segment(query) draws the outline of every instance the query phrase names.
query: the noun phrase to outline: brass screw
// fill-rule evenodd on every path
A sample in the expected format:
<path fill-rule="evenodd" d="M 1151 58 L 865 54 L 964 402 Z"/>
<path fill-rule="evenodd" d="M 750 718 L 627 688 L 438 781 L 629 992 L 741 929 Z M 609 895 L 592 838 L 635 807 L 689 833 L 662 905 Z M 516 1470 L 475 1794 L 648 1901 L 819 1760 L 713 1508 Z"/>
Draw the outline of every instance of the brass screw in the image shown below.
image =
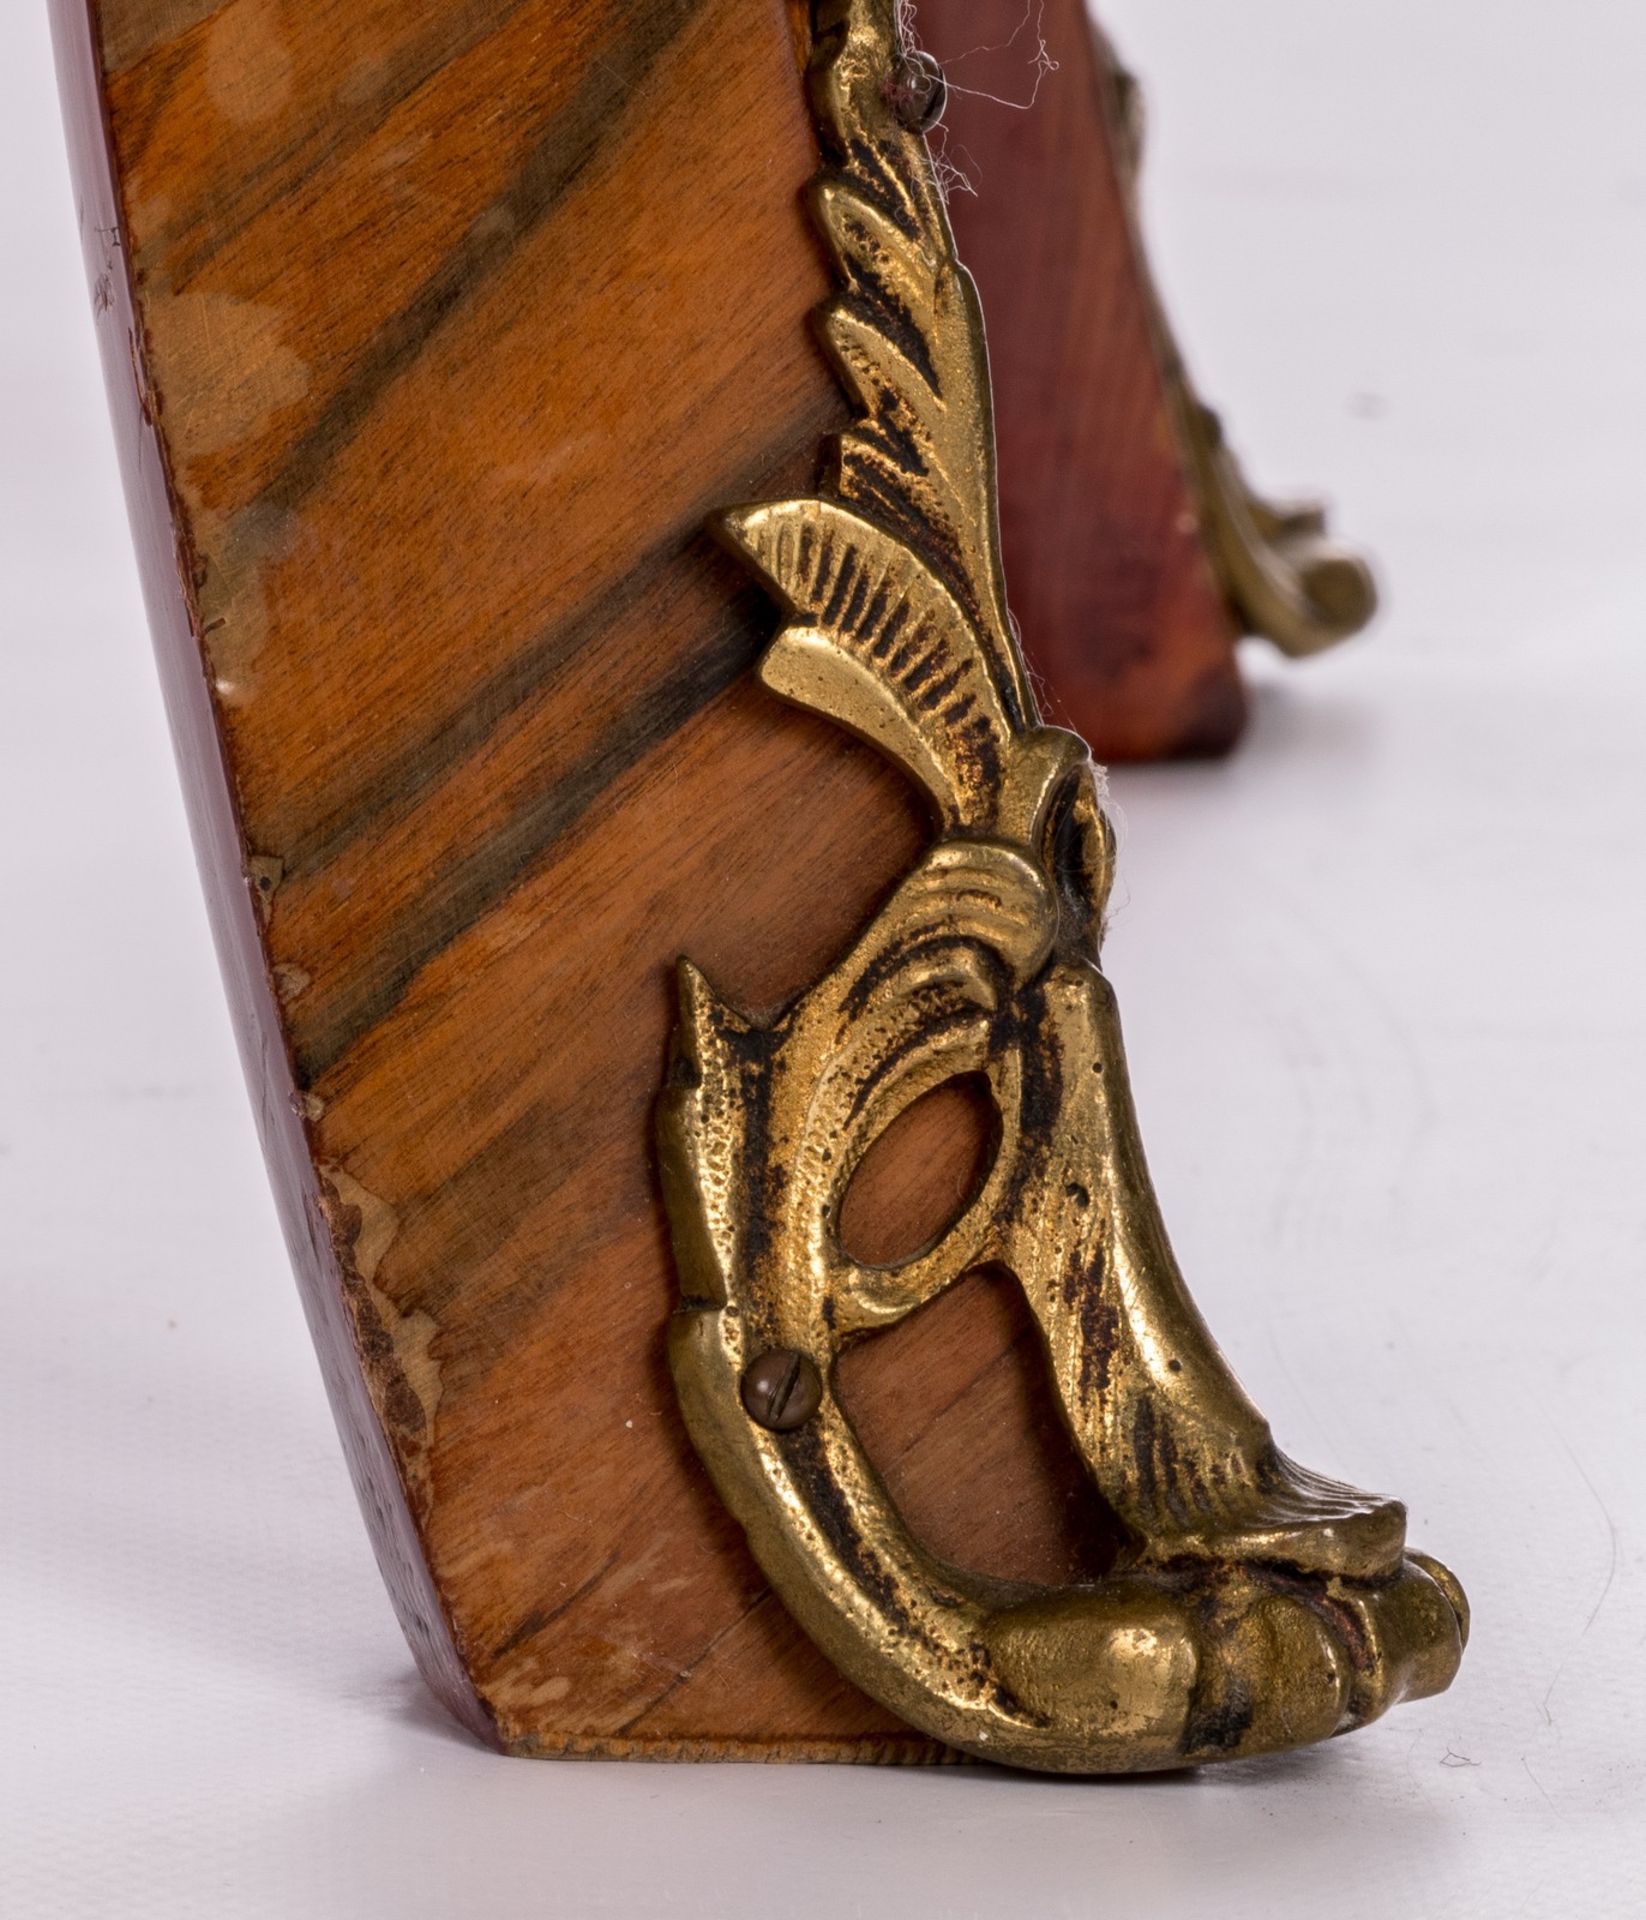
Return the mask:
<path fill-rule="evenodd" d="M 742 1375 L 741 1396 L 745 1409 L 756 1422 L 772 1431 L 785 1432 L 801 1427 L 816 1411 L 821 1401 L 822 1384 L 818 1369 L 809 1357 L 794 1350 L 779 1348 L 766 1351 L 754 1360 Z"/>

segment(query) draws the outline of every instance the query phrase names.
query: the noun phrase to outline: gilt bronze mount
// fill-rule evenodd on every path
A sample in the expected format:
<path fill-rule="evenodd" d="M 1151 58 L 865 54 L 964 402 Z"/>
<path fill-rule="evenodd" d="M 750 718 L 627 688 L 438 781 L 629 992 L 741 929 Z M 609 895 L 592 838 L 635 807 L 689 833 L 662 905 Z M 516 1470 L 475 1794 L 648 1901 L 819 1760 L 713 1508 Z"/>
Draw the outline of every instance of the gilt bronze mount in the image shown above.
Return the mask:
<path fill-rule="evenodd" d="M 658 1131 L 682 1297 L 670 1337 L 673 1375 L 693 1443 L 781 1600 L 843 1674 L 915 1727 L 972 1755 L 1050 1771 L 1137 1772 L 1285 1750 L 1364 1724 L 1399 1700 L 1441 1691 L 1455 1674 L 1468 1624 L 1460 1586 L 1436 1561 L 1406 1549 L 1404 1509 L 1302 1470 L 1281 1453 L 1198 1317 L 1169 1249 L 1137 1137 L 1113 995 L 1097 965 L 1113 854 L 1100 777 L 1079 737 L 1043 723 L 1015 641 L 999 559 L 988 374 L 977 297 L 956 255 L 923 138 L 894 110 L 899 53 L 894 0 L 833 0 L 820 7 L 811 89 L 825 161 L 811 204 L 836 272 L 820 331 L 854 412 L 819 494 L 734 508 L 718 517 L 719 536 L 767 584 L 785 619 L 758 672 L 770 692 L 828 717 L 898 763 L 930 800 L 935 838 L 841 960 L 770 1023 L 740 1014 L 688 959 L 680 964 L 681 1019 Z M 1011 1275 L 1039 1325 L 1064 1423 L 1121 1540 L 1109 1573 L 1088 1583 L 1042 1588 L 963 1571 L 930 1552 L 903 1522 L 842 1406 L 835 1374 L 840 1353 L 985 1266 Z M 981 1189 L 936 1243 L 892 1268 L 854 1262 L 841 1242 L 840 1209 L 854 1173 L 879 1136 L 926 1093 L 966 1075 L 987 1082 L 998 1139 Z"/>

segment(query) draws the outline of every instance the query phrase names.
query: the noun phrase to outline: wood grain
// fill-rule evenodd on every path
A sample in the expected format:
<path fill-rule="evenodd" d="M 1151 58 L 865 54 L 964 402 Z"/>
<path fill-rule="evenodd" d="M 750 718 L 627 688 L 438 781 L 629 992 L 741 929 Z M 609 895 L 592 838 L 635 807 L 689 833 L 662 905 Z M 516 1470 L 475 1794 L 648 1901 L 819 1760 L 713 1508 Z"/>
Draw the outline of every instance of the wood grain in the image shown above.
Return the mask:
<path fill-rule="evenodd" d="M 1094 39 L 1082 0 L 1047 0 L 1031 12 L 1018 0 L 923 0 L 916 17 L 923 43 L 947 64 L 953 87 L 940 139 L 970 188 L 951 192 L 949 208 L 959 250 L 978 283 L 987 323 L 995 390 L 1004 563 L 1026 653 L 1046 684 L 1051 715 L 1084 734 L 1106 761 L 1223 752 L 1237 739 L 1246 718 L 1231 617 L 1208 563 L 1155 346 L 1154 320 L 1118 166 L 1105 49 Z M 1040 35 L 1053 68 L 1039 72 L 1033 54 Z"/>
<path fill-rule="evenodd" d="M 54 0 L 84 236 L 152 623 L 217 937 L 285 1227 L 363 1507 L 406 1634 L 435 1691 L 477 1733 L 515 1752 L 934 1760 L 945 1756 L 840 1680 L 776 1605 L 698 1468 L 677 1415 L 661 1347 L 675 1288 L 651 1157 L 651 1116 L 673 1015 L 671 964 L 688 950 L 738 1004 L 772 1008 L 824 969 L 915 855 L 926 830 L 912 794 L 877 756 L 760 691 L 748 674 L 773 625 L 761 597 L 699 531 L 712 507 L 802 489 L 843 409 L 807 328 L 827 285 L 800 194 L 817 160 L 802 93 L 803 20 L 784 0 L 309 0 Z M 914 1523 L 981 1563 L 1063 1578 L 1082 1495 L 1033 1410 L 1028 1333 L 981 1280 L 858 1366 L 852 1401 Z M 976 1137 L 938 1112 L 877 1170 L 857 1208 L 871 1238 L 963 1182 Z"/>

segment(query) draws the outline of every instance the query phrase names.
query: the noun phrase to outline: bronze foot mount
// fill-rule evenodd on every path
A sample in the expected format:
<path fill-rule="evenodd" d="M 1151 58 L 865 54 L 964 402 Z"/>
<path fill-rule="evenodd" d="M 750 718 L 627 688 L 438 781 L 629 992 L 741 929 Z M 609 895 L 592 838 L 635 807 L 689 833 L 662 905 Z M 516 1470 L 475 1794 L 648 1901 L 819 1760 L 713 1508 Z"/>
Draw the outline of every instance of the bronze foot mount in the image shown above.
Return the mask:
<path fill-rule="evenodd" d="M 1404 1509 L 1295 1467 L 1228 1369 L 1186 1292 L 1159 1217 L 1136 1131 L 1112 993 L 1097 965 L 1113 849 L 1097 773 L 1080 738 L 1041 723 L 1007 612 L 999 556 L 988 377 L 975 293 L 956 256 L 923 138 L 897 111 L 906 94 L 893 0 L 835 0 L 820 8 L 812 97 L 825 159 L 812 204 L 837 274 L 820 330 L 855 413 L 820 494 L 730 509 L 718 531 L 768 585 L 786 621 L 759 668 L 765 687 L 844 726 L 898 763 L 931 801 L 934 841 L 839 964 L 767 1024 L 727 1006 L 689 960 L 680 967 L 682 1015 L 659 1134 L 682 1297 L 670 1341 L 675 1382 L 692 1440 L 778 1596 L 843 1673 L 914 1726 L 972 1755 L 1066 1773 L 1154 1770 L 1283 1750 L 1347 1730 L 1450 1683 L 1468 1630 L 1462 1589 L 1439 1563 L 1406 1549 Z M 983 1266 L 1011 1275 L 1040 1327 L 1064 1424 L 1116 1527 L 1120 1549 L 1102 1579 L 1055 1588 L 1000 1581 L 945 1564 L 905 1527 L 836 1391 L 839 1354 Z M 923 1095 L 962 1076 L 982 1076 L 996 1110 L 996 1149 L 978 1195 L 934 1245 L 892 1268 L 853 1262 L 839 1236 L 840 1205 L 872 1143 Z"/>

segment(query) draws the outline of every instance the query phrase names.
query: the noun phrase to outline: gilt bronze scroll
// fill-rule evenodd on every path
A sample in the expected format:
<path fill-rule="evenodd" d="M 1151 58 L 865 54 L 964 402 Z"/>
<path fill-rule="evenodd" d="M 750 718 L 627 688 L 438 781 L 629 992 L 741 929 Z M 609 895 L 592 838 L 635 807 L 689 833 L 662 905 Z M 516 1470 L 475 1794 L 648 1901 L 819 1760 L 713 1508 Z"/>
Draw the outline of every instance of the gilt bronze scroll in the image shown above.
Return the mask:
<path fill-rule="evenodd" d="M 1440 1564 L 1406 1549 L 1404 1509 L 1304 1471 L 1280 1452 L 1200 1320 L 1170 1252 L 1138 1141 L 1112 990 L 1097 967 L 1113 853 L 1100 776 L 1079 737 L 1043 724 L 1016 644 L 999 559 L 988 374 L 976 294 L 956 256 L 923 139 L 897 112 L 905 89 L 893 0 L 835 0 L 821 8 L 811 87 L 825 162 L 812 203 L 836 276 L 820 331 L 855 414 L 818 494 L 728 509 L 716 530 L 766 584 L 785 619 L 759 670 L 771 693 L 825 715 L 891 757 L 930 800 L 933 842 L 836 966 L 767 1024 L 729 1006 L 688 958 L 680 966 L 681 1021 L 658 1126 L 681 1293 L 670 1342 L 674 1378 L 693 1442 L 782 1601 L 846 1676 L 916 1727 L 967 1753 L 1067 1773 L 1159 1769 L 1293 1748 L 1370 1721 L 1398 1700 L 1444 1689 L 1457 1669 L 1468 1618 L 1460 1586 Z M 1110 1573 L 1088 1584 L 1041 1588 L 962 1571 L 927 1550 L 900 1518 L 842 1406 L 834 1377 L 840 1353 L 985 1266 L 1011 1275 L 1039 1324 L 1064 1422 L 1123 1540 Z M 997 1143 L 980 1191 L 938 1242 L 892 1268 L 856 1263 L 840 1241 L 839 1212 L 854 1172 L 878 1137 L 923 1095 L 964 1075 L 986 1080 L 996 1113 Z"/>

